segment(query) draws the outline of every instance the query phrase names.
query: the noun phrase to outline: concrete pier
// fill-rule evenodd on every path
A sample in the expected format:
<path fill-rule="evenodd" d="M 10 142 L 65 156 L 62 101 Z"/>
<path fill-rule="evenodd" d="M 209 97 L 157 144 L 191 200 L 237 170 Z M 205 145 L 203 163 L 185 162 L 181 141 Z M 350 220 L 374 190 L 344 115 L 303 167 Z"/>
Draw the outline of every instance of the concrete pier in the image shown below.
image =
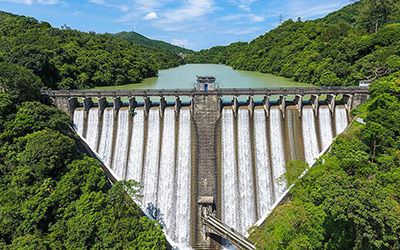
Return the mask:
<path fill-rule="evenodd" d="M 215 203 L 218 203 L 217 186 L 218 167 L 217 156 L 217 139 L 219 135 L 219 128 L 221 112 L 221 101 L 219 96 L 213 95 L 207 96 L 194 96 L 192 99 L 194 113 L 192 113 L 194 133 L 194 156 L 195 160 L 194 167 L 194 195 L 193 200 L 197 201 L 199 197 L 211 197 Z M 193 235 L 192 244 L 193 248 L 210 249 L 217 249 L 218 243 L 208 236 L 204 227 L 201 222 L 201 210 L 197 202 L 194 204 L 194 211 L 198 211 L 194 215 L 193 223 L 192 227 L 195 231 Z"/>
<path fill-rule="evenodd" d="M 342 100 L 341 98 L 341 103 L 345 105 L 346 110 L 350 113 L 351 110 L 353 105 L 353 95 L 343 95 Z"/>
<path fill-rule="evenodd" d="M 159 112 L 161 117 L 163 117 L 165 108 L 167 105 L 167 104 L 164 97 L 162 95 L 160 98 L 159 109 L 160 107 L 160 112 Z"/>
<path fill-rule="evenodd" d="M 175 117 L 177 118 L 179 117 L 180 109 L 182 105 L 180 98 L 177 95 L 175 98 L 174 112 L 175 110 Z"/>
<path fill-rule="evenodd" d="M 129 105 L 129 109 L 131 112 L 135 112 L 134 111 L 137 106 L 137 102 L 135 98 L 136 97 L 131 97 L 128 99 Z"/>
<path fill-rule="evenodd" d="M 284 95 L 280 95 L 278 102 L 280 109 L 281 109 L 283 118 L 285 118 L 286 108 L 286 96 Z"/>
<path fill-rule="evenodd" d="M 269 117 L 270 109 L 270 98 L 269 96 L 265 96 L 263 100 L 263 106 L 265 110 L 266 114 L 266 117 Z"/>
<path fill-rule="evenodd" d="M 336 95 L 332 94 L 328 94 L 330 95 L 327 95 L 327 97 L 325 101 L 327 104 L 332 116 L 333 116 L 333 115 L 335 111 L 336 99 Z"/>
<path fill-rule="evenodd" d="M 150 99 L 150 97 L 146 96 L 144 98 L 144 111 L 145 117 L 147 120 L 149 113 L 149 111 L 151 107 L 152 103 Z"/>
<path fill-rule="evenodd" d="M 317 94 L 312 94 L 311 97 L 310 101 L 309 101 L 312 106 L 312 107 L 314 111 L 315 116 L 318 116 L 319 99 L 319 95 Z"/>
<path fill-rule="evenodd" d="M 248 100 L 248 108 L 250 115 L 250 117 L 253 117 L 255 107 L 254 100 L 253 96 L 250 96 Z"/>
<path fill-rule="evenodd" d="M 232 106 L 234 117 L 236 118 L 238 113 L 239 105 L 237 96 L 234 96 L 232 100 Z"/>
<path fill-rule="evenodd" d="M 121 108 L 122 104 L 121 99 L 120 97 L 114 97 L 113 100 L 113 109 L 114 117 L 116 117 L 118 113 L 120 108 Z"/>
<path fill-rule="evenodd" d="M 302 115 L 303 101 L 303 96 L 301 95 L 296 95 L 295 99 L 294 101 L 297 109 L 299 113 L 299 114 L 300 119 Z"/>
<path fill-rule="evenodd" d="M 103 114 L 104 110 L 108 105 L 106 98 L 107 97 L 100 97 L 98 100 L 98 110 L 99 116 L 100 118 Z"/>

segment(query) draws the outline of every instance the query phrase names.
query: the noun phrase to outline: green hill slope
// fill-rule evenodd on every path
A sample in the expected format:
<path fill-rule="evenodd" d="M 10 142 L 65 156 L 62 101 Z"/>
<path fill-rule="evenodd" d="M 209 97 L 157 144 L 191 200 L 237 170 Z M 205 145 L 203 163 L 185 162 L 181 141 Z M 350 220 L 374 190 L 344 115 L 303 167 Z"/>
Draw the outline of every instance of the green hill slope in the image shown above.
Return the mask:
<path fill-rule="evenodd" d="M 279 75 L 291 78 L 295 80 L 324 86 L 339 85 L 356 85 L 361 80 L 368 79 L 373 80 L 400 69 L 400 25 L 396 24 L 400 19 L 400 0 L 364 0 L 345 7 L 320 19 L 305 22 L 288 20 L 278 27 L 248 43 L 234 43 L 228 46 L 220 46 L 201 51 L 184 59 L 189 63 L 219 63 L 229 65 L 236 69 L 257 71 Z"/>
<path fill-rule="evenodd" d="M 121 32 L 114 35 L 117 37 L 125 40 L 133 42 L 133 43 L 145 46 L 160 48 L 170 51 L 176 54 L 182 53 L 185 54 L 191 54 L 195 53 L 193 50 L 187 49 L 177 46 L 171 44 L 163 41 L 150 39 L 142 35 L 135 32 Z"/>
<path fill-rule="evenodd" d="M 85 33 L 66 27 L 62 29 L 53 28 L 48 22 L 40 22 L 33 18 L 14 15 L 4 12 L 0 12 L 0 62 L 16 64 L 30 70 L 41 79 L 48 88 L 58 89 L 91 88 L 96 86 L 129 84 L 138 82 L 147 77 L 156 76 L 159 69 L 163 69 L 180 65 L 184 62 L 178 55 L 163 49 L 139 45 L 117 38 L 110 34 L 97 34 L 93 32 Z"/>

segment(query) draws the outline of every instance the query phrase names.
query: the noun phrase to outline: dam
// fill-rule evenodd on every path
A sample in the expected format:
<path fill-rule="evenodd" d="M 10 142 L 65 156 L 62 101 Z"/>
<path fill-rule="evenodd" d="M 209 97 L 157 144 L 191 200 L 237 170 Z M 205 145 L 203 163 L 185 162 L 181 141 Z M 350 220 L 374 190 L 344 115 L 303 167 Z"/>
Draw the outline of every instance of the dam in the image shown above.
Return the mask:
<path fill-rule="evenodd" d="M 149 215 L 159 220 L 171 244 L 180 248 L 211 249 L 220 249 L 220 242 L 210 230 L 201 223 L 201 207 L 208 206 L 217 218 L 236 231 L 244 235 L 286 191 L 287 187 L 282 175 L 288 162 L 299 159 L 312 164 L 319 153 L 329 147 L 333 139 L 345 129 L 351 120 L 350 109 L 358 106 L 368 98 L 368 90 L 361 88 L 295 88 L 291 89 L 151 90 L 91 91 L 49 91 L 43 92 L 55 105 L 72 116 L 75 130 L 98 156 L 117 180 L 132 179 L 141 182 L 143 196 L 139 204 Z M 186 97 L 189 101 L 182 101 Z"/>

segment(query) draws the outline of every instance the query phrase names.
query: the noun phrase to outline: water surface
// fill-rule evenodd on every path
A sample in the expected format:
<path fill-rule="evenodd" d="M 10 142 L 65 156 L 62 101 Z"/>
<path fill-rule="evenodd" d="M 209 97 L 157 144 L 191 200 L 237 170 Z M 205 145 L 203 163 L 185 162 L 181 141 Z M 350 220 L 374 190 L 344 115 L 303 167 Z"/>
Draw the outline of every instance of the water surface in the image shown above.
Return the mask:
<path fill-rule="evenodd" d="M 289 87 L 311 86 L 313 85 L 296 82 L 286 78 L 258 72 L 234 70 L 230 66 L 214 64 L 187 64 L 178 67 L 159 71 L 158 77 L 147 78 L 141 83 L 116 86 L 97 87 L 96 89 L 178 89 L 185 89 L 192 88 L 196 80 L 196 75 L 204 75 L 215 76 L 220 87 L 223 88 L 266 88 Z"/>

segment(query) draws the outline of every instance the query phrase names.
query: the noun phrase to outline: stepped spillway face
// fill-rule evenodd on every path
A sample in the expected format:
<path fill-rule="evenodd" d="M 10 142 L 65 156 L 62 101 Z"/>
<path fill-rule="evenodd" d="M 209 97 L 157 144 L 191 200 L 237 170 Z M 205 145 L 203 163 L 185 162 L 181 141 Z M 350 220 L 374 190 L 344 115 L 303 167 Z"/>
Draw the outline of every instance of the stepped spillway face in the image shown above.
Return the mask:
<path fill-rule="evenodd" d="M 231 108 L 224 108 L 222 112 L 221 151 L 222 167 L 221 193 L 222 205 L 221 209 L 222 219 L 226 224 L 243 234 L 262 217 L 273 204 L 283 195 L 287 188 L 285 181 L 282 176 L 285 172 L 285 165 L 290 161 L 300 159 L 310 164 L 314 162 L 316 157 L 330 146 L 334 137 L 343 131 L 350 124 L 346 109 L 342 106 L 337 106 L 333 115 L 327 106 L 321 106 L 317 116 L 311 106 L 304 106 L 301 119 L 297 110 L 292 107 L 287 108 L 285 117 L 279 107 L 271 107 L 269 118 L 263 108 L 256 107 L 253 118 L 251 118 L 248 109 L 239 109 L 238 115 L 235 119 Z"/>
<path fill-rule="evenodd" d="M 106 108 L 102 116 L 98 115 L 98 108 L 94 107 L 89 110 L 86 120 L 84 116 L 84 111 L 79 108 L 74 111 L 74 127 L 79 135 L 83 137 L 91 148 L 95 151 L 106 166 L 111 169 L 117 180 L 132 179 L 140 182 L 143 187 L 141 205 L 143 209 L 160 221 L 169 239 L 185 247 L 189 247 L 190 228 L 191 159 L 191 146 L 190 113 L 189 108 L 181 108 L 179 117 L 175 118 L 174 108 L 166 108 L 162 119 L 157 108 L 151 108 L 147 120 L 144 116 L 144 108 L 136 108 L 133 116 L 127 107 L 121 108 L 115 116 L 112 108 Z"/>
<path fill-rule="evenodd" d="M 151 107 L 146 118 L 144 107 L 136 107 L 133 113 L 125 106 L 116 111 L 111 107 L 107 107 L 100 115 L 97 107 L 92 107 L 87 113 L 81 108 L 76 108 L 73 117 L 74 127 L 76 131 L 99 156 L 117 180 L 135 180 L 141 183 L 142 189 L 141 207 L 161 222 L 170 241 L 175 243 L 182 248 L 190 247 L 191 238 L 194 237 L 193 221 L 197 211 L 192 211 L 196 196 L 192 198 L 196 177 L 194 169 L 196 141 L 190 107 L 183 106 L 176 115 L 174 107 L 166 107 L 162 115 L 159 107 Z M 219 159 L 218 196 L 220 207 L 217 207 L 223 222 L 243 234 L 262 217 L 285 192 L 288 186 L 282 176 L 285 172 L 285 165 L 290 161 L 300 159 L 311 165 L 320 153 L 329 147 L 333 139 L 347 127 L 349 122 L 348 114 L 344 106 L 337 105 L 333 115 L 326 105 L 320 105 L 317 115 L 311 106 L 303 106 L 301 117 L 295 106 L 288 106 L 284 115 L 278 106 L 272 106 L 268 114 L 262 106 L 256 106 L 252 115 L 247 106 L 239 108 L 236 117 L 231 107 L 223 107 L 218 127 L 219 141 L 217 150 Z"/>

